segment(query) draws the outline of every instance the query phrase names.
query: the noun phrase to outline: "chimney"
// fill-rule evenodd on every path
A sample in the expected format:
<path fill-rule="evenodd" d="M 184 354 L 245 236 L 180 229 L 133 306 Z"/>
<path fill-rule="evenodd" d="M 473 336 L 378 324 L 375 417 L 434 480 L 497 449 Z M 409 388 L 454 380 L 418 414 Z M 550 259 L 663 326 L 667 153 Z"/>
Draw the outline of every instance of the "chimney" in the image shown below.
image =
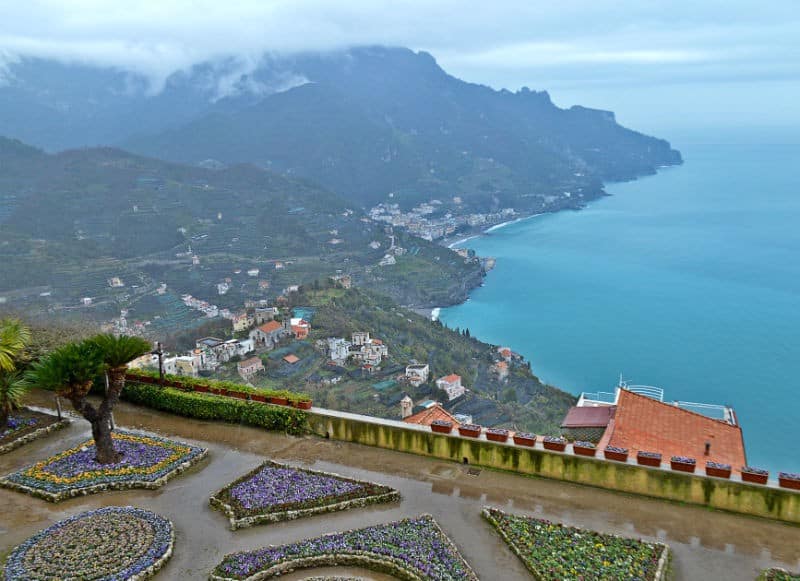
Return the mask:
<path fill-rule="evenodd" d="M 404 419 L 412 415 L 413 404 L 413 400 L 406 394 L 400 402 L 401 412 L 401 417 Z"/>

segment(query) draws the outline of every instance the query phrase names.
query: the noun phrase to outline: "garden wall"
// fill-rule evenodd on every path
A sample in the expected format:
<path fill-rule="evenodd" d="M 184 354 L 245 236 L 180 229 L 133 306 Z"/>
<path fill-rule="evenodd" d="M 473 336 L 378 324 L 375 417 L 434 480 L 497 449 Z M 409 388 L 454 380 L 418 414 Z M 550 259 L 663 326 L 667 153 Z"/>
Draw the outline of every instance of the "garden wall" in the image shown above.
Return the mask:
<path fill-rule="evenodd" d="M 666 470 L 542 450 L 451 435 L 435 434 L 427 428 L 315 408 L 307 414 L 308 425 L 312 432 L 322 437 L 373 446 L 491 468 L 594 486 L 607 489 L 711 507 L 717 509 L 800 524 L 800 492 L 769 486 L 757 485 Z"/>

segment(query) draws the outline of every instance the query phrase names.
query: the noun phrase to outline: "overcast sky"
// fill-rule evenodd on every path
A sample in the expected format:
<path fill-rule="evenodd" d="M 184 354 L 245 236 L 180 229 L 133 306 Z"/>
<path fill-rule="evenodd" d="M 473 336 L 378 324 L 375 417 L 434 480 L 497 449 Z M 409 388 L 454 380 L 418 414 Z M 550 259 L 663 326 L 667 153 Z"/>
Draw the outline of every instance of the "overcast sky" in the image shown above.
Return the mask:
<path fill-rule="evenodd" d="M 761 127 L 782 128 L 786 136 L 796 136 L 800 121 L 800 0 L 741 1 L 737 0 L 556 0 L 498 0 L 474 2 L 445 0 L 328 0 L 4 0 L 0 2 L 0 62 L 23 54 L 110 65 L 135 70 L 159 79 L 173 71 L 210 58 L 233 55 L 254 61 L 265 51 L 323 50 L 363 44 L 397 45 L 430 51 L 447 71 L 466 80 L 512 89 L 526 85 L 534 89 L 547 89 L 559 106 L 578 104 L 614 110 L 622 123 L 668 137 L 684 135 L 694 127 L 737 126 L 757 132 Z"/>

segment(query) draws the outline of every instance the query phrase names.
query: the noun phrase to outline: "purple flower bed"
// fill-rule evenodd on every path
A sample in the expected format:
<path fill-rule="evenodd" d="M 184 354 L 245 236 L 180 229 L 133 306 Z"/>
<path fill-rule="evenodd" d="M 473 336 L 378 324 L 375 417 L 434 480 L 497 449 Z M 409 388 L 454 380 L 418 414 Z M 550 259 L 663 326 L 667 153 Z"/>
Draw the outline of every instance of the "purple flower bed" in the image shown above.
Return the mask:
<path fill-rule="evenodd" d="M 671 459 L 672 462 L 694 465 L 696 464 L 696 459 L 687 457 L 679 456 L 672 456 Z"/>
<path fill-rule="evenodd" d="M 622 454 L 628 454 L 629 450 L 626 448 L 611 446 L 605 446 L 605 451 Z"/>
<path fill-rule="evenodd" d="M 752 474 L 756 474 L 762 476 L 768 476 L 769 472 L 766 470 L 758 468 L 747 466 L 743 467 L 742 467 L 741 471 L 743 472 L 747 472 Z"/>
<path fill-rule="evenodd" d="M 721 470 L 730 470 L 732 465 L 728 464 L 711 461 L 707 461 L 706 464 L 707 468 L 709 468 Z"/>
<path fill-rule="evenodd" d="M 399 499 L 399 494 L 392 488 L 372 483 L 268 461 L 224 488 L 211 498 L 211 504 L 227 513 L 234 528 L 262 522 L 270 522 L 333 510 L 340 510 L 354 506 L 362 506 L 375 502 L 387 502 Z"/>
<path fill-rule="evenodd" d="M 139 435 L 118 430 L 113 435 L 115 449 L 124 454 L 118 463 L 103 465 L 96 463 L 94 442 L 90 440 L 79 446 L 67 450 L 45 460 L 1 478 L 0 486 L 23 491 L 54 502 L 80 494 L 105 490 L 140 487 L 155 488 L 165 483 L 167 479 L 202 459 L 206 453 L 205 449 L 187 444 L 154 436 Z"/>
<path fill-rule="evenodd" d="M 453 423 L 449 421 L 445 420 L 438 419 L 431 421 L 431 425 L 433 425 L 445 427 L 452 427 Z"/>
<path fill-rule="evenodd" d="M 174 542 L 174 529 L 170 521 L 152 512 L 130 507 L 109 507 L 82 513 L 58 522 L 34 535 L 13 550 L 6 562 L 3 572 L 7 581 L 28 581 L 63 578 L 66 572 L 71 579 L 119 581 L 135 578 L 144 579 L 153 575 L 171 556 Z"/>
<path fill-rule="evenodd" d="M 551 443 L 555 443 L 559 444 L 562 443 L 566 443 L 566 439 L 562 437 L 550 436 L 545 436 L 543 439 L 544 442 Z"/>
<path fill-rule="evenodd" d="M 793 480 L 800 481 L 800 474 L 794 473 L 780 472 L 779 474 L 779 478 L 782 479 Z"/>
<path fill-rule="evenodd" d="M 17 432 L 29 427 L 35 426 L 38 422 L 35 418 L 21 418 L 10 416 L 7 425 L 0 433 L 0 440 L 12 435 Z"/>
<path fill-rule="evenodd" d="M 355 564 L 404 578 L 411 576 L 433 581 L 477 581 L 477 577 L 430 515 L 418 517 L 341 533 L 336 533 L 276 547 L 272 546 L 252 551 L 228 554 L 212 573 L 212 580 L 242 580 L 258 575 L 262 579 L 278 576 L 289 569 L 317 566 L 321 563 L 330 564 Z"/>
<path fill-rule="evenodd" d="M 580 447 L 592 449 L 596 448 L 595 444 L 587 441 L 576 441 L 573 443 L 573 447 Z"/>
<path fill-rule="evenodd" d="M 645 458 L 659 459 L 663 456 L 659 453 L 655 452 L 643 451 L 638 451 L 637 456 Z"/>

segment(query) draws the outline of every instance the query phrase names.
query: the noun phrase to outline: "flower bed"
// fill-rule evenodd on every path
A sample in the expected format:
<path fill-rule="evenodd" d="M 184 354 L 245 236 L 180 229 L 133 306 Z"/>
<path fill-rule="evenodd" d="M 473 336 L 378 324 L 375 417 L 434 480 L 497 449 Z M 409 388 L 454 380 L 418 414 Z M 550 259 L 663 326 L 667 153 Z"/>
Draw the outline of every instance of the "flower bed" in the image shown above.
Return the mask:
<path fill-rule="evenodd" d="M 69 424 L 68 420 L 59 420 L 56 416 L 27 409 L 23 409 L 11 416 L 6 428 L 0 431 L 0 454 L 9 452 L 27 443 L 44 436 Z"/>
<path fill-rule="evenodd" d="M 604 457 L 607 459 L 622 462 L 627 462 L 629 451 L 627 448 L 616 447 L 614 446 L 607 446 L 604 450 Z"/>
<path fill-rule="evenodd" d="M 772 568 L 762 571 L 757 580 L 758 581 L 800 581 L 800 574 L 793 573 L 781 568 Z"/>
<path fill-rule="evenodd" d="M 767 484 L 769 473 L 767 470 L 748 466 L 746 466 L 741 468 L 741 477 L 743 482 L 762 484 Z"/>
<path fill-rule="evenodd" d="M 447 434 L 451 433 L 453 426 L 453 422 L 438 419 L 431 422 L 431 428 L 433 432 L 439 433 L 443 433 Z"/>
<path fill-rule="evenodd" d="M 516 432 L 513 436 L 513 440 L 516 445 L 532 447 L 535 445 L 536 439 L 536 435 L 531 433 L 523 432 Z"/>
<path fill-rule="evenodd" d="M 346 478 L 339 475 L 309 470 L 268 461 L 225 487 L 210 498 L 211 506 L 219 509 L 228 516 L 232 530 L 257 524 L 289 520 L 326 512 L 330 512 L 379 503 L 399 501 L 401 495 L 392 488 L 373 483 Z"/>
<path fill-rule="evenodd" d="M 498 532 L 503 539 L 531 572 L 536 579 L 542 580 L 583 579 L 616 581 L 625 580 L 656 581 L 664 578 L 669 548 L 663 545 L 575 528 L 530 517 L 510 515 L 498 509 L 486 507 L 481 514 Z"/>
<path fill-rule="evenodd" d="M 721 478 L 729 478 L 731 474 L 731 465 L 712 461 L 706 461 L 706 475 Z"/>
<path fill-rule="evenodd" d="M 543 444 L 544 448 L 548 450 L 555 451 L 563 452 L 566 448 L 566 439 L 562 437 L 548 436 L 543 437 Z"/>
<path fill-rule="evenodd" d="M 793 489 L 800 490 L 800 474 L 788 473 L 784 472 L 780 472 L 778 480 L 781 487 Z"/>
<path fill-rule="evenodd" d="M 683 472 L 694 473 L 696 466 L 696 459 L 687 457 L 679 456 L 672 456 L 670 462 L 670 466 L 672 470 L 681 471 Z"/>
<path fill-rule="evenodd" d="M 112 434 L 116 451 L 124 453 L 119 463 L 103 465 L 96 462 L 94 444 L 91 440 L 0 479 L 0 486 L 24 492 L 52 502 L 57 502 L 71 497 L 109 490 L 118 490 L 136 488 L 156 489 L 162 486 L 171 478 L 184 471 L 204 458 L 208 450 L 187 444 L 154 436 L 143 435 L 122 431 L 118 431 Z"/>
<path fill-rule="evenodd" d="M 641 465 L 653 467 L 660 467 L 661 463 L 662 455 L 656 452 L 642 451 L 637 452 L 637 463 Z"/>
<path fill-rule="evenodd" d="M 508 438 L 509 434 L 509 430 L 501 428 L 489 428 L 485 431 L 487 440 L 499 442 L 506 442 Z"/>
<path fill-rule="evenodd" d="M 594 457 L 596 453 L 596 447 L 594 443 L 583 441 L 577 441 L 573 443 L 573 452 L 577 455 L 587 456 L 590 457 Z"/>
<path fill-rule="evenodd" d="M 13 550 L 4 567 L 5 581 L 31 581 L 61 579 L 67 572 L 70 579 L 129 581 L 138 581 L 152 577 L 172 555 L 174 543 L 174 529 L 170 521 L 152 512 L 128 506 L 124 507 L 109 507 L 82 513 L 58 522 L 34 535 Z"/>
<path fill-rule="evenodd" d="M 430 515 L 418 517 L 341 533 L 336 533 L 281 546 L 272 546 L 252 551 L 229 554 L 212 572 L 211 579 L 217 581 L 268 579 L 295 569 L 346 565 L 359 566 L 405 579 L 422 579 L 434 581 L 477 581 L 477 577 Z"/>
<path fill-rule="evenodd" d="M 471 424 L 464 424 L 459 426 L 458 430 L 460 435 L 468 437 L 476 438 L 480 436 L 482 430 L 482 426 Z"/>

